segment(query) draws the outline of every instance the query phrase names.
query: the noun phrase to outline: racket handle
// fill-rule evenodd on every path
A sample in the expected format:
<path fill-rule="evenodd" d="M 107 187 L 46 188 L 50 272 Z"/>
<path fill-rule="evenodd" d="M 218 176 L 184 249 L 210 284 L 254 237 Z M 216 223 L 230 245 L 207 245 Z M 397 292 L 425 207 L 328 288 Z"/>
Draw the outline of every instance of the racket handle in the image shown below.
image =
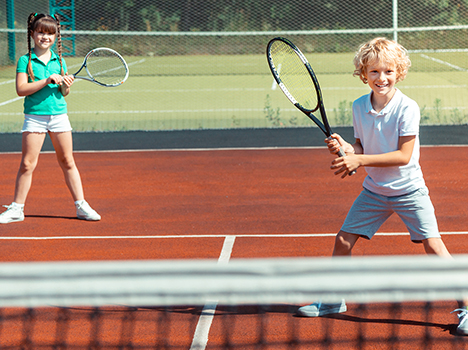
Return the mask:
<path fill-rule="evenodd" d="M 346 154 L 341 147 L 340 148 L 337 154 L 338 154 L 338 156 L 342 157 L 346 157 Z M 348 175 L 351 176 L 355 174 L 356 172 L 356 170 L 354 170 L 350 172 L 349 171 Z"/>

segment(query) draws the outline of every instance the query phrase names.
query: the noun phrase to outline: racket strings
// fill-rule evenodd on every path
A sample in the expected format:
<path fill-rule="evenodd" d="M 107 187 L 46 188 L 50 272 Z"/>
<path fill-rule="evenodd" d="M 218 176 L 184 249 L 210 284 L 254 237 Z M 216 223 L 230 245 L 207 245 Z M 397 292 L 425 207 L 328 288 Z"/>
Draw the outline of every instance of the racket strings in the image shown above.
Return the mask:
<path fill-rule="evenodd" d="M 127 73 L 127 68 L 126 66 L 120 57 L 111 51 L 105 50 L 95 50 L 92 54 L 88 56 L 86 66 L 89 75 L 98 82 L 109 85 L 118 84 L 124 81 Z"/>
<path fill-rule="evenodd" d="M 270 57 L 273 62 L 274 66 L 283 86 L 279 85 L 284 91 L 284 87 L 290 95 L 304 108 L 311 111 L 315 111 L 318 107 L 318 101 L 317 94 L 314 83 L 304 63 L 295 51 L 288 45 L 281 41 L 275 41 L 270 48 Z"/>

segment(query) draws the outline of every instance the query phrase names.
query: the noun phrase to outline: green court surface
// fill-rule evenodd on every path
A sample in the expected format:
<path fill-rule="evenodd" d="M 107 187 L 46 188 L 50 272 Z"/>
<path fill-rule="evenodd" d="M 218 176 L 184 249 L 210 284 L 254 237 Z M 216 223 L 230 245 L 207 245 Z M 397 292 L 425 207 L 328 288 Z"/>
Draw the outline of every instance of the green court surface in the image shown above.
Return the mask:
<path fill-rule="evenodd" d="M 88 82 L 77 80 L 67 98 L 70 118 L 75 131 L 175 130 L 196 129 L 293 127 L 313 126 L 311 122 L 294 108 L 274 83 L 264 55 L 199 55 L 195 56 L 136 57 L 132 56 L 125 57 L 129 65 L 131 75 L 124 85 L 114 88 L 104 88 Z M 397 85 L 407 95 L 417 101 L 421 109 L 422 124 L 464 124 L 468 122 L 468 52 L 411 53 L 412 65 L 407 79 Z M 351 103 L 358 97 L 369 92 L 369 88 L 357 77 L 353 77 L 352 53 L 339 54 L 311 54 L 307 55 L 318 76 L 323 92 L 326 110 L 332 126 L 351 125 Z M 23 116 L 22 109 L 22 99 L 15 94 L 15 66 L 0 68 L 0 132 L 18 132 L 21 128 Z M 82 57 L 66 57 L 70 73 L 74 73 L 81 65 Z"/>

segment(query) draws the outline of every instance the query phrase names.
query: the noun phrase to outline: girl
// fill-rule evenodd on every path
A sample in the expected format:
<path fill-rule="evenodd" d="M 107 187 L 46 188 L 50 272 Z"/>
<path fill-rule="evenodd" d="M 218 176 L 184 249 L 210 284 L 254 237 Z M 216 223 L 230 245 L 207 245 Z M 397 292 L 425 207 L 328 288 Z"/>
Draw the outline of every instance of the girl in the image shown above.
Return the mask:
<path fill-rule="evenodd" d="M 24 103 L 25 120 L 22 131 L 22 158 L 16 181 L 14 200 L 0 216 L 0 223 L 10 223 L 24 220 L 24 205 L 31 186 L 33 172 L 37 164 L 40 152 L 47 132 L 52 142 L 67 185 L 75 202 L 78 219 L 97 221 L 101 219 L 100 215 L 90 207 L 85 200 L 80 176 L 74 160 L 71 127 L 67 113 L 67 105 L 64 97 L 69 94 L 70 88 L 74 81 L 74 77 L 66 74 L 66 65 L 61 54 L 62 49 L 61 42 L 59 17 L 42 14 L 33 13 L 28 16 L 28 53 L 20 58 L 17 65 L 16 88 L 18 96 L 25 96 Z M 57 38 L 58 55 L 50 49 Z M 31 38 L 34 42 L 34 49 L 31 49 Z"/>

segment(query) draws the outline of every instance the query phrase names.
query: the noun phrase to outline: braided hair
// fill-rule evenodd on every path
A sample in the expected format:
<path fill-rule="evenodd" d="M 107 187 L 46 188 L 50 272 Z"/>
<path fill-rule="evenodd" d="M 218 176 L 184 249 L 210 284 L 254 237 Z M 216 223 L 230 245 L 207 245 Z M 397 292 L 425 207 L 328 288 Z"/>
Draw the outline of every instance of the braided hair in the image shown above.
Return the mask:
<path fill-rule="evenodd" d="M 29 77 L 33 82 L 35 79 L 34 72 L 33 72 L 31 60 L 32 56 L 31 37 L 35 31 L 39 31 L 51 34 L 55 34 L 57 39 L 57 47 L 61 69 L 61 76 L 65 75 L 62 63 L 62 43 L 60 31 L 60 20 L 59 16 L 55 13 L 54 17 L 44 14 L 31 13 L 28 17 L 28 51 L 29 59 L 27 68 Z"/>

